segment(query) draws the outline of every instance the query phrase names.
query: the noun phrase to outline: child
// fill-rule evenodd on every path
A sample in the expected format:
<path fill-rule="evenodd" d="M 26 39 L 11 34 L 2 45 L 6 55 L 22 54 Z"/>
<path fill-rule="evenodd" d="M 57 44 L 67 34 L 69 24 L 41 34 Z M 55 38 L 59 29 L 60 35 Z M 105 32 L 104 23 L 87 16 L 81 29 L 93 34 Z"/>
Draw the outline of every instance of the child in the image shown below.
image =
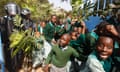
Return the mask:
<path fill-rule="evenodd" d="M 77 30 L 78 34 L 77 32 L 77 37 L 79 37 L 82 32 L 82 27 L 78 27 Z"/>
<path fill-rule="evenodd" d="M 112 56 L 114 45 L 114 41 L 111 37 L 107 36 L 100 36 L 98 39 L 97 43 L 96 50 L 91 53 L 88 57 L 85 68 L 81 71 L 79 72 L 110 72 L 112 63 L 111 54 Z"/>
<path fill-rule="evenodd" d="M 73 31 L 71 33 L 70 31 L 71 39 L 72 40 L 76 40 L 77 38 L 77 32 Z"/>
<path fill-rule="evenodd" d="M 45 63 L 47 64 L 47 65 L 46 65 L 44 70 L 48 71 L 48 65 L 49 64 L 51 64 L 50 68 L 50 72 L 68 72 L 66 70 L 66 68 L 67 70 L 66 65 L 69 60 L 71 55 L 76 56 L 74 57 L 79 57 L 79 55 L 72 47 L 68 46 L 69 42 L 71 39 L 70 35 L 68 34 L 63 34 L 60 39 L 58 44 L 53 46 L 51 51 L 50 54 L 49 54 L 47 59 Z"/>
<path fill-rule="evenodd" d="M 32 61 L 33 65 L 32 68 L 33 66 L 33 71 L 31 72 L 34 72 L 35 68 L 39 67 L 41 64 L 42 66 L 42 64 L 44 60 L 44 56 L 43 58 L 44 54 L 44 50 L 43 46 L 44 42 L 44 37 L 42 35 L 41 36 L 39 32 L 35 32 L 35 38 L 36 46 L 33 51 L 32 54 Z"/>
<path fill-rule="evenodd" d="M 66 31 L 64 27 L 63 20 L 62 19 L 58 19 L 55 27 L 55 33 L 54 38 L 56 42 L 61 36 L 61 35 L 65 33 Z"/>
<path fill-rule="evenodd" d="M 45 31 L 43 31 L 46 25 L 45 21 L 41 21 L 39 25 L 38 23 L 37 31 L 38 29 L 38 33 L 39 31 L 42 36 L 43 34 L 43 32 Z"/>

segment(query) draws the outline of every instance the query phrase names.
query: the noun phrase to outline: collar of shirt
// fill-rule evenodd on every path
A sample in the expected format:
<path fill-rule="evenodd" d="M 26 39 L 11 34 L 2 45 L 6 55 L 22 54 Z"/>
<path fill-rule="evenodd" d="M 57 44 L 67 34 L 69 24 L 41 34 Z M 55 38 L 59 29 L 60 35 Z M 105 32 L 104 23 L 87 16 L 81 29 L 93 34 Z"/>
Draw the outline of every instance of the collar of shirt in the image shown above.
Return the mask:
<path fill-rule="evenodd" d="M 40 33 L 43 34 L 43 29 L 44 28 L 40 27 Z"/>
<path fill-rule="evenodd" d="M 61 47 L 60 47 L 62 51 L 64 51 L 68 49 L 68 46 L 64 47 L 65 48 Z"/>

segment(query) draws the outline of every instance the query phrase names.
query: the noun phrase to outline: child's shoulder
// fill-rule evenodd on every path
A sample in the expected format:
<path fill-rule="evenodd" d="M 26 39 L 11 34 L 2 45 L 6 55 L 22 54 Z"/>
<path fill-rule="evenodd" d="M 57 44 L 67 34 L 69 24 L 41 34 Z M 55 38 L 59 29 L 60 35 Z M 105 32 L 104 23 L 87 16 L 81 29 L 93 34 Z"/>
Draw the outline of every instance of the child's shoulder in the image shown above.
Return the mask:
<path fill-rule="evenodd" d="M 67 49 L 72 51 L 75 50 L 74 48 L 68 45 L 67 47 L 69 48 Z"/>
<path fill-rule="evenodd" d="M 58 49 L 59 47 L 59 45 L 58 44 L 54 44 L 53 46 L 52 44 L 52 49 Z"/>
<path fill-rule="evenodd" d="M 94 51 L 87 57 L 90 59 L 98 60 L 97 57 L 96 52 Z"/>
<path fill-rule="evenodd" d="M 88 56 L 87 63 L 93 65 L 101 65 L 101 64 L 96 55 L 95 51 L 93 52 Z"/>

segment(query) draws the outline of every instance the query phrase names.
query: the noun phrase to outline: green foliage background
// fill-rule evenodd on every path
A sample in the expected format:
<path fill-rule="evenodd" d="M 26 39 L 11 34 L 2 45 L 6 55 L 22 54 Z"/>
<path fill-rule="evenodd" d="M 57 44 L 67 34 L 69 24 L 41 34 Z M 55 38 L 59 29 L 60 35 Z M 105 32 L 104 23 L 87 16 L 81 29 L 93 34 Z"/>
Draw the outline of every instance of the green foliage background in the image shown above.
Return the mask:
<path fill-rule="evenodd" d="M 31 15 L 33 19 L 40 19 L 47 18 L 47 17 L 51 12 L 51 6 L 48 2 L 48 0 L 0 0 L 0 16 L 2 16 L 6 15 L 4 8 L 4 7 L 7 3 L 11 2 L 15 3 L 20 6 L 21 10 L 23 8 L 27 8 L 31 10 L 31 14 L 33 15 Z"/>
<path fill-rule="evenodd" d="M 0 0 L 0 16 L 4 16 L 5 14 L 4 5 L 5 5 L 10 2 L 13 2 L 19 5 L 21 9 L 22 8 L 29 8 L 30 9 L 32 13 L 32 18 L 34 19 L 38 19 L 36 20 L 41 19 L 47 19 L 48 18 L 51 13 L 52 15 L 52 11 L 53 12 L 51 7 L 53 6 L 49 4 L 48 1 L 49 0 Z M 84 9 L 80 9 L 80 5 L 83 4 L 83 0 L 71 0 L 71 2 L 73 10 L 72 9 L 73 16 L 74 16 L 78 15 L 78 11 L 80 16 L 81 15 L 83 14 L 81 13 L 86 13 L 87 15 L 88 17 L 89 15 L 88 11 L 89 13 L 89 8 L 91 8 L 91 4 L 86 5 L 86 7 L 84 7 Z M 105 10 L 100 10 L 100 13 L 105 14 L 108 12 L 109 12 L 109 7 L 108 6 L 110 2 L 109 1 L 111 0 L 106 0 L 107 3 L 106 6 Z M 100 8 L 102 8 L 104 3 L 104 0 L 100 0 Z M 114 0 L 114 1 L 116 5 L 120 5 L 120 0 Z M 93 14 L 95 14 L 96 11 L 95 11 L 90 14 L 90 15 Z M 97 5 L 96 3 L 96 5 L 95 8 Z M 85 16 L 84 18 L 86 18 Z M 85 12 L 84 11 L 85 9 Z"/>

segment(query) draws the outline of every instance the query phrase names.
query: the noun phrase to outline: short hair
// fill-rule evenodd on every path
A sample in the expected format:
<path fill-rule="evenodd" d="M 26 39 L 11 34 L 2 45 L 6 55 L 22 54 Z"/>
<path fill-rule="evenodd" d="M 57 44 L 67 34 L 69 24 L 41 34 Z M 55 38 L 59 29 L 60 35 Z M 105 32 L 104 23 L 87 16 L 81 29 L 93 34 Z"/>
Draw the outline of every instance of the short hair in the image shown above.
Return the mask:
<path fill-rule="evenodd" d="M 58 17 L 56 16 L 58 15 L 53 14 L 52 16 L 51 14 L 51 18 L 54 16 Z"/>
<path fill-rule="evenodd" d="M 71 40 L 71 36 L 70 33 L 65 33 L 61 35 L 62 38 L 63 35 L 67 35 L 67 39 L 68 37 L 70 41 Z"/>
<path fill-rule="evenodd" d="M 96 44 L 98 45 L 100 40 L 100 37 L 107 37 L 112 39 L 113 41 L 113 47 L 115 43 L 115 42 L 114 38 L 110 35 L 100 35 L 98 39 L 97 40 Z"/>

